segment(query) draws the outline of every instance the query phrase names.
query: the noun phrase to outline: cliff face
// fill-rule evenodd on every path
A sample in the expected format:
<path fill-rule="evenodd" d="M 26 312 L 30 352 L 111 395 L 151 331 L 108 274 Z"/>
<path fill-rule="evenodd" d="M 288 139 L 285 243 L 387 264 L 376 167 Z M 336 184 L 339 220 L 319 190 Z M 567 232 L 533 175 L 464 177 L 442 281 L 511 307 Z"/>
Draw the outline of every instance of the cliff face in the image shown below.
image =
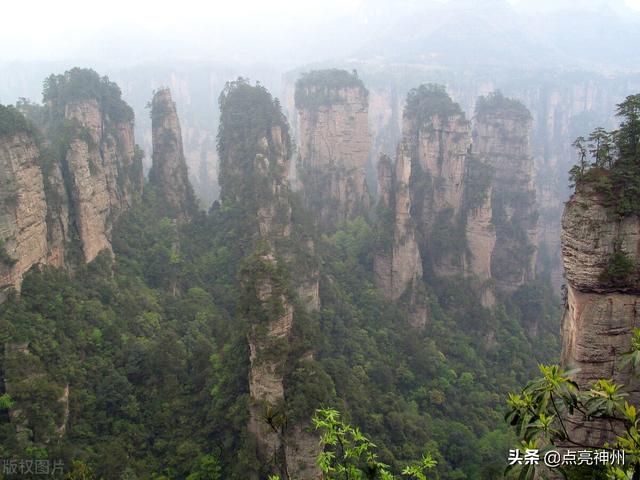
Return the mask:
<path fill-rule="evenodd" d="M 118 215 L 126 199 L 121 197 L 123 192 L 117 188 L 116 179 L 118 175 L 116 162 L 117 154 L 114 150 L 114 142 L 123 140 L 118 129 L 108 133 L 109 138 L 103 138 L 104 127 L 101 110 L 97 100 L 87 100 L 65 104 L 65 120 L 76 121 L 85 131 L 85 135 L 72 139 L 64 160 L 66 173 L 68 177 L 69 198 L 74 210 L 74 219 L 84 255 L 84 261 L 92 261 L 100 250 L 111 249 L 110 236 L 113 219 Z M 125 127 L 123 132 L 125 137 L 123 145 L 127 155 L 130 146 L 133 154 L 133 145 L 125 141 L 132 140 L 132 124 L 130 130 Z M 114 133 L 120 137 L 116 140 Z"/>
<path fill-rule="evenodd" d="M 415 222 L 423 252 L 423 257 L 428 258 L 431 267 L 436 275 L 445 276 L 464 273 L 463 250 L 454 245 L 461 238 L 448 238 L 443 232 L 450 232 L 452 236 L 460 237 L 464 234 L 460 226 L 464 224 L 463 205 L 468 152 L 471 142 L 471 134 L 470 125 L 461 109 L 442 91 L 431 91 L 426 93 L 420 89 L 416 95 L 421 98 L 408 98 L 403 125 L 403 141 L 409 146 L 413 171 L 410 183 L 413 209 L 411 213 Z"/>
<path fill-rule="evenodd" d="M 411 160 L 408 147 L 403 144 L 398 147 L 395 170 L 388 158 L 382 157 L 378 164 L 379 191 L 380 195 L 379 207 L 381 230 L 391 233 L 384 239 L 382 247 L 374 258 L 374 269 L 377 287 L 389 298 L 395 301 L 403 297 L 407 299 L 409 324 L 417 328 L 424 328 L 427 318 L 427 311 L 424 298 L 420 298 L 422 275 L 422 260 L 416 239 L 411 217 L 411 201 L 409 187 L 411 176 Z"/>
<path fill-rule="evenodd" d="M 247 314 L 252 324 L 247 336 L 250 352 L 249 392 L 251 397 L 249 430 L 255 437 L 258 443 L 258 456 L 263 460 L 287 463 L 283 445 L 282 425 L 277 416 L 283 414 L 282 409 L 285 397 L 284 384 L 284 373 L 287 357 L 277 353 L 276 347 L 289 344 L 293 323 L 293 308 L 283 289 L 281 278 L 277 274 L 279 265 L 274 254 L 267 251 L 253 259 L 251 271 L 247 272 L 243 279 L 243 288 L 248 297 L 248 302 L 255 303 L 266 318 L 266 322 L 257 323 L 257 318 Z"/>
<path fill-rule="evenodd" d="M 171 213 L 178 218 L 188 218 L 193 212 L 195 208 L 195 197 L 188 176 L 188 171 L 183 149 L 181 126 L 177 115 L 176 106 L 171 97 L 170 89 L 161 89 L 155 93 L 152 102 L 153 163 L 149 175 L 149 182 L 156 187 L 162 199 L 167 205 Z"/>
<path fill-rule="evenodd" d="M 492 308 L 495 304 L 495 295 L 494 288 L 487 282 L 492 278 L 491 261 L 492 255 L 496 247 L 496 230 L 492 220 L 492 187 L 488 186 L 484 193 L 483 199 L 468 211 L 465 226 L 465 235 L 467 243 L 467 253 L 465 257 L 465 275 L 478 281 L 476 288 L 480 294 L 480 299 L 483 306 Z"/>
<path fill-rule="evenodd" d="M 495 227 L 496 237 L 495 244 L 491 256 L 491 271 L 498 290 L 505 292 L 511 292 L 535 277 L 537 234 L 537 212 L 533 179 L 533 159 L 529 140 L 531 124 L 530 114 L 523 105 L 500 96 L 489 96 L 479 102 L 476 111 L 476 119 L 473 137 L 473 154 L 480 162 L 491 169 L 493 177 L 491 185 L 492 222 Z"/>
<path fill-rule="evenodd" d="M 298 172 L 307 204 L 320 223 L 331 224 L 368 212 L 370 204 L 365 172 L 371 149 L 371 141 L 368 123 L 368 92 L 356 76 L 340 70 L 310 72 L 296 83 L 296 106 L 299 118 L 298 125 L 299 145 Z"/>
<path fill-rule="evenodd" d="M 111 250 L 111 231 L 120 214 L 130 206 L 140 194 L 143 183 L 141 158 L 134 141 L 134 119 L 132 109 L 121 100 L 118 87 L 106 79 L 101 79 L 92 71 L 75 69 L 62 75 L 48 78 L 49 87 L 44 96 L 55 122 L 63 122 L 67 126 L 69 139 L 64 156 L 60 160 L 60 171 L 64 182 L 69 211 L 70 230 L 77 235 L 85 261 L 92 261 L 102 249 Z M 83 95 L 75 94 L 85 90 L 89 91 Z"/>
<path fill-rule="evenodd" d="M 49 255 L 47 239 L 47 225 L 46 221 L 47 209 L 42 173 L 37 162 L 40 152 L 29 132 L 18 132 L 0 137 L 0 235 L 3 240 L 2 261 L 0 265 L 1 285 L 13 285 L 19 290 L 23 274 L 36 264 L 45 263 Z"/>
<path fill-rule="evenodd" d="M 532 115 L 531 143 L 534 168 L 533 172 L 539 218 L 537 224 L 539 249 L 536 270 L 544 274 L 549 273 L 554 287 L 559 290 L 562 282 L 560 247 L 560 220 L 563 204 L 569 196 L 567 173 L 576 160 L 571 143 L 577 136 L 598 126 L 614 128 L 611 113 L 619 100 L 640 90 L 637 77 L 626 74 L 613 75 L 604 77 L 594 73 L 577 75 L 573 72 L 505 72 L 501 70 L 479 76 L 467 70 L 463 71 L 438 72 L 452 97 L 467 112 L 473 112 L 478 97 L 499 89 L 508 97 L 517 99 L 525 105 Z M 401 128 L 403 97 L 418 79 L 429 79 L 431 72 L 425 73 L 424 66 L 417 67 L 407 76 L 407 71 L 397 72 L 394 67 L 369 69 L 366 63 L 354 62 L 353 67 L 358 69 L 370 91 L 369 102 L 370 129 L 373 139 L 374 151 L 393 151 L 402 137 Z"/>
<path fill-rule="evenodd" d="M 277 104 L 263 87 L 252 86 L 239 79 L 223 92 L 220 138 L 221 175 L 220 182 L 223 201 L 245 211 L 249 218 L 255 219 L 251 233 L 254 250 L 246 259 L 242 274 L 241 316 L 250 324 L 247 336 L 250 352 L 249 390 L 251 399 L 249 408 L 250 418 L 248 428 L 257 440 L 257 456 L 264 465 L 275 465 L 284 477 L 285 472 L 303 480 L 319 478 L 320 472 L 314 461 L 319 452 L 318 439 L 295 422 L 284 422 L 286 401 L 290 392 L 286 385 L 286 373 L 302 361 L 312 361 L 312 351 L 302 357 L 293 353 L 294 327 L 304 309 L 313 310 L 319 308 L 318 267 L 308 258 L 313 258 L 313 243 L 300 232 L 293 232 L 288 176 L 291 153 L 288 125 Z M 300 307 L 294 306 L 299 297 Z"/>
<path fill-rule="evenodd" d="M 484 306 L 490 307 L 495 304 L 494 285 L 500 293 L 508 294 L 533 278 L 535 262 L 536 207 L 532 178 L 533 161 L 529 143 L 530 119 L 527 109 L 519 103 L 496 94 L 480 98 L 473 131 L 460 107 L 449 98 L 443 88 L 431 85 L 412 90 L 408 96 L 404 116 L 403 137 L 394 172 L 386 160 L 379 162 L 380 200 L 382 227 L 390 246 L 382 245 L 374 261 L 378 286 L 393 299 L 399 298 L 416 279 L 422 277 L 422 263 L 430 274 L 437 276 L 463 276 L 469 280 Z"/>
<path fill-rule="evenodd" d="M 471 141 L 470 126 L 462 112 L 455 112 L 445 117 L 436 112 L 429 112 L 427 119 L 406 117 L 403 127 L 404 131 L 403 140 L 409 144 L 416 163 L 429 180 L 427 187 L 431 193 L 431 198 L 425 197 L 423 201 L 422 215 L 422 222 L 425 234 L 429 235 L 437 216 L 448 210 L 451 219 L 455 219 L 459 214 L 462 207 L 466 158 Z"/>
<path fill-rule="evenodd" d="M 89 70 L 74 69 L 66 74 L 48 77 L 45 90 L 45 106 L 41 107 L 46 123 L 37 125 L 42 131 L 43 140 L 35 145 L 35 127 L 13 108 L 12 118 L 5 117 L 7 125 L 22 126 L 19 131 L 0 136 L 0 174 L 5 180 L 0 195 L 4 200 L 0 210 L 2 229 L 0 235 L 6 255 L 2 271 L 1 287 L 12 286 L 19 290 L 23 274 L 36 264 L 47 264 L 62 267 L 78 261 L 92 261 L 102 249 L 111 250 L 111 230 L 119 215 L 130 206 L 141 193 L 143 181 L 140 153 L 134 144 L 132 111 L 121 99 L 118 87 Z M 71 251 L 79 247 L 80 259 Z M 86 92 L 79 98 L 72 92 Z"/>
<path fill-rule="evenodd" d="M 621 354 L 626 353 L 630 348 L 632 329 L 638 327 L 637 311 L 640 307 L 639 294 L 640 280 L 633 275 L 624 282 L 624 287 L 614 286 L 606 280 L 606 272 L 616 252 L 623 251 L 636 267 L 640 261 L 638 247 L 640 220 L 637 216 L 630 216 L 620 220 L 603 206 L 603 200 L 589 188 L 582 188 L 567 202 L 562 219 L 562 254 L 567 287 L 567 301 L 562 323 L 562 364 L 580 369 L 575 375 L 575 379 L 582 389 L 599 378 L 606 378 L 625 385 L 632 404 L 640 401 L 640 390 L 637 379 L 628 368 L 620 370 L 618 365 Z M 570 425 L 575 437 L 595 444 L 614 439 L 609 425 L 603 422 L 594 422 L 589 424 Z"/>

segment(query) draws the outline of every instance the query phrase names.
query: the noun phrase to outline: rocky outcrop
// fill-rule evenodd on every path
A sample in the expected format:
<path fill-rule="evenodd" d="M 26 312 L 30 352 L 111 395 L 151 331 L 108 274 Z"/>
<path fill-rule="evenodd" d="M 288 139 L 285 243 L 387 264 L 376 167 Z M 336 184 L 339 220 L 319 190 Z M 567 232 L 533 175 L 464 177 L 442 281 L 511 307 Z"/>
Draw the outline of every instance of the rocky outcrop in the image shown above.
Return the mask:
<path fill-rule="evenodd" d="M 529 143 L 530 118 L 524 106 L 497 93 L 480 99 L 473 130 L 459 106 L 451 100 L 443 88 L 435 85 L 424 85 L 409 92 L 404 115 L 403 136 L 394 171 L 386 159 L 379 162 L 379 182 L 381 231 L 386 232 L 387 247 L 383 241 L 373 262 L 378 286 L 392 299 L 398 299 L 416 279 L 422 276 L 422 264 L 428 275 L 466 277 L 485 307 L 495 306 L 494 285 L 500 293 L 508 294 L 533 278 L 535 269 L 536 210 L 532 176 L 533 163 Z"/>
<path fill-rule="evenodd" d="M 495 307 L 495 294 L 494 289 L 490 281 L 492 277 L 491 262 L 492 254 L 496 246 L 496 230 L 492 220 L 492 189 L 489 185 L 484 194 L 484 200 L 477 205 L 469 209 L 466 216 L 465 233 L 467 244 L 467 254 L 465 258 L 465 275 L 478 282 L 476 290 L 480 292 L 480 299 L 483 306 L 488 307 Z"/>
<path fill-rule="evenodd" d="M 383 235 L 380 248 L 374 257 L 374 269 L 377 287 L 390 299 L 396 301 L 403 297 L 407 299 L 408 312 L 407 317 L 410 324 L 417 328 L 424 328 L 427 318 L 426 300 L 420 297 L 423 271 L 421 255 L 418 246 L 411 217 L 411 200 L 409 186 L 411 175 L 411 159 L 407 145 L 403 144 L 398 147 L 395 170 L 387 157 L 381 157 L 378 164 L 378 171 L 380 199 L 378 208 L 380 221 L 379 228 Z"/>
<path fill-rule="evenodd" d="M 464 216 L 463 205 L 468 152 L 471 144 L 471 127 L 460 107 L 452 101 L 443 88 L 431 85 L 419 87 L 408 94 L 403 125 L 403 141 L 409 146 L 413 171 L 410 183 L 413 209 L 412 214 L 420 240 L 424 258 L 428 260 L 433 272 L 439 276 L 462 274 L 464 270 Z"/>
<path fill-rule="evenodd" d="M 251 397 L 249 430 L 255 437 L 258 443 L 258 457 L 276 464 L 287 463 L 283 442 L 283 405 L 285 397 L 284 384 L 284 374 L 287 357 L 277 350 L 285 349 L 290 340 L 293 323 L 293 308 L 285 293 L 282 283 L 282 272 L 278 272 L 279 265 L 274 254 L 266 250 L 252 259 L 251 269 L 245 273 L 243 280 L 243 289 L 246 295 L 247 309 L 253 304 L 266 318 L 261 322 L 251 314 L 246 315 L 251 324 L 247 337 L 250 350 L 249 392 Z"/>
<path fill-rule="evenodd" d="M 482 164 L 491 168 L 493 178 L 491 185 L 492 222 L 496 231 L 496 242 L 491 257 L 491 269 L 493 278 L 499 291 L 510 293 L 520 286 L 533 279 L 535 275 L 537 236 L 537 212 L 533 179 L 533 158 L 530 145 L 531 118 L 527 109 L 520 103 L 496 93 L 480 99 L 477 104 L 473 140 L 473 154 Z"/>
<path fill-rule="evenodd" d="M 436 219 L 442 212 L 448 211 L 452 220 L 458 216 L 462 207 L 467 153 L 471 143 L 470 126 L 463 112 L 458 109 L 450 112 L 442 112 L 428 107 L 414 117 L 408 112 L 405 117 L 403 138 L 410 146 L 415 163 L 428 178 L 426 187 L 431 195 L 422 199 L 421 219 L 425 235 L 430 234 Z"/>
<path fill-rule="evenodd" d="M 381 152 L 394 152 L 402 134 L 402 114 L 404 98 L 397 91 L 397 89 L 389 85 L 379 86 L 369 88 L 369 127 L 372 139 L 372 150 L 375 155 Z"/>
<path fill-rule="evenodd" d="M 324 70 L 311 72 L 301 77 L 296 83 L 295 102 L 298 114 L 299 156 L 297 170 L 307 205 L 321 224 L 326 226 L 367 212 L 370 206 L 370 198 L 366 183 L 366 167 L 369 160 L 371 145 L 368 121 L 368 93 L 358 76 L 341 70 Z"/>
<path fill-rule="evenodd" d="M 111 250 L 111 230 L 120 214 L 132 205 L 139 196 L 143 185 L 141 154 L 134 143 L 132 110 L 121 99 L 118 87 L 90 70 L 74 69 L 62 75 L 48 77 L 46 84 L 43 107 L 31 106 L 40 113 L 37 127 L 30 123 L 15 109 L 2 107 L 2 131 L 0 135 L 0 176 L 4 179 L 0 191 L 0 238 L 3 250 L 0 283 L 1 287 L 13 286 L 19 291 L 23 274 L 35 265 L 47 264 L 59 267 L 73 266 L 80 262 L 93 260 L 102 249 Z M 37 136 L 37 128 L 42 130 Z"/>
<path fill-rule="evenodd" d="M 637 311 L 640 307 L 640 282 L 637 276 L 637 268 L 640 262 L 638 247 L 640 220 L 637 216 L 630 216 L 620 219 L 604 206 L 604 199 L 588 187 L 581 187 L 567 203 L 562 219 L 562 253 L 567 289 L 566 305 L 562 323 L 562 362 L 565 366 L 580 368 L 574 378 L 583 389 L 602 377 L 626 385 L 625 391 L 630 394 L 628 401 L 633 404 L 640 400 L 640 386 L 637 379 L 628 368 L 620 369 L 620 356 L 630 350 L 632 330 L 639 326 Z M 601 445 L 605 440 L 613 441 L 614 435 L 609 424 L 604 422 L 576 423 L 570 418 L 572 437 L 590 444 Z M 615 258 L 615 254 L 622 252 L 634 267 L 634 271 L 623 282 L 613 283 L 608 279 L 607 272 Z"/>
<path fill-rule="evenodd" d="M 0 235 L 2 239 L 0 264 L 1 284 L 15 286 L 19 291 L 23 274 L 34 265 L 46 262 L 49 256 L 49 248 L 47 240 L 47 209 L 42 172 L 38 163 L 40 153 L 32 135 L 27 130 L 0 136 Z"/>
<path fill-rule="evenodd" d="M 638 217 L 630 216 L 619 219 L 613 218 L 611 211 L 604 204 L 604 199 L 585 185 L 566 204 L 562 220 L 562 251 L 566 282 L 582 292 L 605 292 L 611 289 L 602 278 L 610 264 L 613 255 L 617 252 L 623 252 L 634 261 L 640 257 L 640 225 Z M 640 292 L 640 279 L 631 276 L 619 290 L 635 293 Z"/>
<path fill-rule="evenodd" d="M 295 325 L 304 308 L 311 310 L 319 308 L 318 266 L 313 261 L 313 242 L 292 226 L 288 176 L 291 151 L 288 125 L 280 110 L 280 106 L 263 87 L 251 85 L 242 80 L 231 83 L 221 96 L 220 157 L 220 183 L 223 202 L 242 210 L 253 223 L 248 232 L 253 251 L 247 255 L 241 275 L 241 289 L 240 314 L 248 324 L 247 340 L 250 352 L 249 390 L 250 400 L 248 429 L 256 439 L 256 453 L 264 468 L 263 475 L 276 472 L 286 479 L 294 471 L 302 480 L 319 478 L 320 472 L 315 462 L 308 462 L 320 452 L 317 436 L 308 434 L 297 422 L 286 421 L 286 400 L 291 393 L 286 386 L 286 373 L 302 361 L 312 361 L 312 355 L 297 355 L 292 352 Z"/>
<path fill-rule="evenodd" d="M 73 219 L 81 243 L 85 261 L 92 261 L 102 249 L 111 250 L 111 231 L 114 223 L 122 212 L 131 205 L 134 199 L 140 192 L 142 183 L 140 159 L 136 154 L 133 131 L 133 116 L 123 119 L 113 120 L 96 99 L 68 101 L 64 105 L 64 120 L 76 123 L 79 127 L 77 133 L 71 141 L 65 157 L 63 171 L 68 177 L 67 184 L 70 203 L 73 209 Z"/>
<path fill-rule="evenodd" d="M 183 149 L 181 128 L 177 113 L 176 106 L 171 97 L 170 89 L 160 89 L 155 93 L 151 103 L 153 151 L 153 162 L 149 174 L 149 181 L 157 190 L 161 199 L 169 209 L 169 214 L 177 218 L 186 219 L 192 215 L 196 206 L 195 198 L 192 187 L 189 181 L 187 166 Z"/>

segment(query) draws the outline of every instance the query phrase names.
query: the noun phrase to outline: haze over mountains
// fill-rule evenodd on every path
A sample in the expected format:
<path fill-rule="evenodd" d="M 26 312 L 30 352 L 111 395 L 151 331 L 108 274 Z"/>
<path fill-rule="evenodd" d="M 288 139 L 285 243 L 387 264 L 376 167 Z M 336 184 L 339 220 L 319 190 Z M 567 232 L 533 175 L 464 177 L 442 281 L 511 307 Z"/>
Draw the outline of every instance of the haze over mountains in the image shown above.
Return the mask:
<path fill-rule="evenodd" d="M 379 444 L 380 459 L 397 472 L 426 452 L 437 461 L 435 475 L 442 480 L 498 479 L 515 436 L 503 420 L 505 396 L 533 377 L 537 363 L 579 364 L 581 388 L 614 370 L 619 353 L 628 348 L 640 303 L 640 133 L 640 18 L 640 0 L 259 1 L 218 3 L 116 0 L 95 6 L 69 0 L 62 5 L 25 0 L 6 6 L 0 48 L 0 460 L 38 453 L 101 479 L 264 480 L 277 473 L 288 480 L 317 480 L 323 466 L 315 461 L 325 447 L 311 424 L 321 406 L 335 408 Z"/>
<path fill-rule="evenodd" d="M 51 21 L 43 24 L 33 23 L 37 30 L 27 33 L 9 25 L 3 35 L 14 40 L 0 47 L 0 56 L 7 61 L 23 60 L 36 61 L 55 60 L 124 65 L 171 60 L 219 60 L 244 63 L 272 63 L 287 68 L 304 63 L 351 58 L 367 59 L 383 58 L 389 61 L 426 61 L 437 64 L 504 64 L 509 61 L 536 66 L 562 65 L 566 67 L 596 65 L 627 70 L 630 61 L 639 58 L 634 44 L 640 37 L 640 14 L 621 0 L 584 0 L 573 2 L 543 2 L 495 0 L 477 1 L 469 0 L 388 2 L 372 0 L 359 2 L 323 2 L 323 6 L 306 3 L 304 8 L 291 2 L 273 2 L 269 5 L 250 4 L 247 11 L 228 5 L 215 5 L 204 9 L 188 1 L 180 10 L 161 2 L 155 8 L 142 2 L 135 8 L 116 1 L 108 11 L 98 15 L 90 9 L 64 12 L 48 7 L 36 6 L 50 15 Z M 22 6 L 10 6 L 8 15 L 29 15 L 29 1 Z"/>

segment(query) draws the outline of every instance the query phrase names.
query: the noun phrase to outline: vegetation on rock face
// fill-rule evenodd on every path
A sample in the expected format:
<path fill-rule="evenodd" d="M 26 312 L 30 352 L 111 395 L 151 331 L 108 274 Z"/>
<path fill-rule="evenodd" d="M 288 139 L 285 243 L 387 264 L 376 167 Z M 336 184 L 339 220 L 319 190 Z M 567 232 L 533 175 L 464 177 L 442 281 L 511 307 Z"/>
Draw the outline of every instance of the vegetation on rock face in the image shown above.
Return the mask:
<path fill-rule="evenodd" d="M 600 275 L 599 279 L 603 284 L 623 288 L 628 284 L 631 277 L 636 272 L 636 266 L 633 260 L 623 251 L 618 249 L 612 255 L 606 268 Z"/>
<path fill-rule="evenodd" d="M 291 144 L 288 125 L 278 100 L 273 98 L 266 88 L 258 83 L 254 87 L 247 79 L 240 78 L 227 84 L 219 97 L 219 104 L 221 115 L 217 139 L 220 162 L 219 173 L 222 200 L 235 199 L 253 200 L 252 206 L 257 205 L 258 199 L 267 187 L 269 178 L 255 171 L 256 163 L 256 155 L 263 151 L 262 141 L 266 139 L 268 148 L 269 167 L 275 175 L 282 175 L 276 160 L 281 155 L 285 155 L 287 161 L 291 153 Z M 275 146 L 272 127 L 280 127 L 282 146 L 282 152 L 274 151 Z"/>
<path fill-rule="evenodd" d="M 453 101 L 447 93 L 444 86 L 436 84 L 426 84 L 410 90 L 407 96 L 407 100 L 404 112 L 404 117 L 411 119 L 419 125 L 423 124 L 435 116 L 445 119 L 451 116 L 460 115 L 464 118 L 464 115 L 459 105 Z"/>
<path fill-rule="evenodd" d="M 464 210 L 468 212 L 478 208 L 483 205 L 487 198 L 488 192 L 493 180 L 494 170 L 490 165 L 486 165 L 470 153 L 467 157 L 467 170 L 465 178 L 464 203 Z"/>
<path fill-rule="evenodd" d="M 603 197 L 606 205 L 616 214 L 621 217 L 640 214 L 640 94 L 628 96 L 623 103 L 617 105 L 616 115 L 622 120 L 617 130 L 607 131 L 598 127 L 586 138 L 578 137 L 574 143 L 578 155 L 579 163 L 570 170 L 570 180 L 577 190 L 587 186 L 592 188 Z"/>
<path fill-rule="evenodd" d="M 45 104 L 51 104 L 56 112 L 63 114 L 62 108 L 68 103 L 75 101 L 97 100 L 102 109 L 103 114 L 108 116 L 112 121 L 118 123 L 132 121 L 134 117 L 133 110 L 122 100 L 120 88 L 105 76 L 101 77 L 94 71 L 90 69 L 74 68 L 60 75 L 51 75 L 44 81 L 43 100 Z"/>
<path fill-rule="evenodd" d="M 328 69 L 324 70 L 316 70 L 305 73 L 304 72 L 296 82 L 295 89 L 295 104 L 297 109 L 310 108 L 317 108 L 321 106 L 329 106 L 335 103 L 342 103 L 344 99 L 340 92 L 346 89 L 358 89 L 364 101 L 366 101 L 369 93 L 355 70 L 351 73 L 340 69 Z"/>
<path fill-rule="evenodd" d="M 8 267 L 14 266 L 17 261 L 17 260 L 10 255 L 9 254 L 6 250 L 5 244 L 4 241 L 0 240 L 0 264 L 2 264 Z"/>
<path fill-rule="evenodd" d="M 250 352 L 246 334 L 266 316 L 281 313 L 282 304 L 257 305 L 254 299 L 260 276 L 268 279 L 291 300 L 296 320 L 286 349 L 274 344 L 265 354 L 288 356 L 282 371 L 286 393 L 277 415 L 286 423 L 307 425 L 318 408 L 316 423 L 328 446 L 322 456 L 326 470 L 340 471 L 334 439 L 344 434 L 362 456 L 348 458 L 344 468 L 366 471 L 374 447 L 353 425 L 375 438 L 377 471 L 400 472 L 421 480 L 426 471 L 443 480 L 494 479 L 502 470 L 507 450 L 514 437 L 500 420 L 501 397 L 532 374 L 534 360 L 546 361 L 557 356 L 557 308 L 546 285 L 521 289 L 509 301 L 492 311 L 482 308 L 465 279 L 451 278 L 420 286 L 429 309 L 429 326 L 420 333 L 408 327 L 402 311 L 374 287 L 373 257 L 380 239 L 370 218 L 358 218 L 316 235 L 306 212 L 288 191 L 292 211 L 291 246 L 292 256 L 275 266 L 265 261 L 255 235 L 255 211 L 230 199 L 249 193 L 253 209 L 260 199 L 263 178 L 254 171 L 256 154 L 265 148 L 275 149 L 272 126 L 281 128 L 284 151 L 267 153 L 290 155 L 288 128 L 278 104 L 264 88 L 241 79 L 230 83 L 220 97 L 222 120 L 218 137 L 224 200 L 184 223 L 170 221 L 153 188 L 146 188 L 142 201 L 118 219 L 113 235 L 114 258 L 102 253 L 89 265 L 79 265 L 75 274 L 48 268 L 26 274 L 21 296 L 12 295 L 0 307 L 0 341 L 17 349 L 0 349 L 0 373 L 7 383 L 0 383 L 0 459 L 61 459 L 70 478 L 130 479 L 137 478 L 245 480 L 273 470 L 257 461 L 254 437 L 248 432 Z M 321 309 L 308 313 L 293 292 L 293 281 L 313 268 L 319 268 Z M 526 322 L 535 317 L 540 323 L 536 344 L 526 335 Z M 301 260 L 302 242 L 311 237 L 315 245 L 314 258 Z M 66 421 L 60 393 L 69 385 L 69 415 Z M 22 410 L 24 421 L 17 429 L 8 412 Z M 437 105 L 442 92 L 426 89 Z M 336 417 L 329 404 L 344 413 L 344 421 Z M 266 172 L 272 179 L 283 172 Z M 27 353 L 17 352 L 26 343 Z"/>
<path fill-rule="evenodd" d="M 26 133 L 30 133 L 34 131 L 34 127 L 33 126 L 16 107 L 0 105 L 0 137 L 22 132 Z"/>
<path fill-rule="evenodd" d="M 485 96 L 480 96 L 477 101 L 475 110 L 476 116 L 480 118 L 489 116 L 498 113 L 503 117 L 510 118 L 508 117 L 516 118 L 520 120 L 531 120 L 531 115 L 528 109 L 518 100 L 504 96 L 500 91 L 495 91 Z"/>

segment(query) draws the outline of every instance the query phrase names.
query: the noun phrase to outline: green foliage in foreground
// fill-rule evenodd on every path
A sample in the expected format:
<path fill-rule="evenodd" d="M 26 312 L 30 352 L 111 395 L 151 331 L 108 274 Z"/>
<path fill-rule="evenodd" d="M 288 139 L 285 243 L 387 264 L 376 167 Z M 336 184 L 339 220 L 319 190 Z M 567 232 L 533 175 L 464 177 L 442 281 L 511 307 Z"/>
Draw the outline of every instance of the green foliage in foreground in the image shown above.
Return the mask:
<path fill-rule="evenodd" d="M 508 403 L 509 409 L 505 417 L 516 433 L 520 442 L 518 446 L 524 456 L 525 449 L 538 449 L 542 453 L 557 446 L 587 449 L 625 450 L 625 465 L 609 465 L 592 468 L 593 478 L 614 480 L 635 479 L 640 475 L 640 420 L 637 407 L 626 400 L 625 386 L 606 379 L 599 379 L 587 388 L 581 389 L 571 378 L 575 371 L 566 371 L 556 365 L 539 365 L 541 377 L 529 382 L 519 394 L 509 394 Z M 587 443 L 569 427 L 568 416 L 573 416 L 571 423 L 581 425 L 593 420 L 605 422 L 619 434 L 611 444 L 595 445 Z M 621 368 L 630 364 L 635 374 L 640 363 L 640 329 L 635 329 L 632 338 L 632 349 L 622 357 Z M 519 469 L 519 479 L 528 480 L 535 478 L 536 472 L 540 473 L 541 467 L 536 465 L 513 465 L 506 470 Z M 583 478 L 584 472 L 575 467 L 560 466 L 556 470 L 570 480 Z"/>
<path fill-rule="evenodd" d="M 342 421 L 338 411 L 331 409 L 318 409 L 312 420 L 315 428 L 320 431 L 320 441 L 325 449 L 318 455 L 317 463 L 323 474 L 323 480 L 339 480 L 343 479 L 360 480 L 368 479 L 393 480 L 399 478 L 390 472 L 389 466 L 380 461 L 376 452 L 376 446 L 358 429 Z M 405 467 L 402 471 L 402 475 L 419 480 L 427 480 L 426 471 L 436 466 L 437 462 L 427 453 L 418 461 Z M 269 477 L 269 480 L 281 480 L 280 476 L 274 475 Z"/>

